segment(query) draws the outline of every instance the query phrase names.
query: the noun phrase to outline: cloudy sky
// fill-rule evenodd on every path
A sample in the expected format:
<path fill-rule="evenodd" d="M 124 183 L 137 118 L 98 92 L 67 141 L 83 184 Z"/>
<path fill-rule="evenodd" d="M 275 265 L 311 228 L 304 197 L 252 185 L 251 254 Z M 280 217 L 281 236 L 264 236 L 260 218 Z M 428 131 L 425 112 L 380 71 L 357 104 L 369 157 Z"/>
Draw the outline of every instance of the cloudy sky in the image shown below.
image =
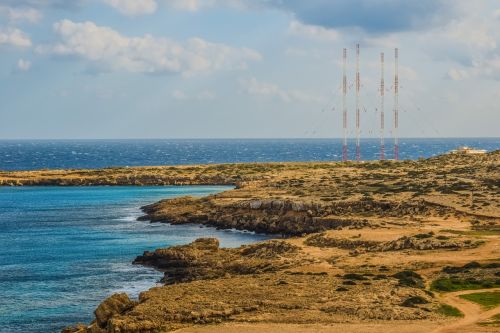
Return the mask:
<path fill-rule="evenodd" d="M 353 134 L 354 94 L 352 86 L 354 75 L 354 50 L 357 42 L 361 45 L 361 73 L 362 137 L 378 136 L 380 52 L 385 52 L 387 135 L 391 136 L 393 97 L 391 91 L 394 72 L 394 47 L 400 48 L 400 135 L 406 137 L 469 137 L 500 136 L 500 2 L 496 0 L 185 0 L 0 0 L 0 138 L 214 138 L 341 137 L 341 57 L 344 46 L 348 49 L 349 109 L 349 128 Z"/>

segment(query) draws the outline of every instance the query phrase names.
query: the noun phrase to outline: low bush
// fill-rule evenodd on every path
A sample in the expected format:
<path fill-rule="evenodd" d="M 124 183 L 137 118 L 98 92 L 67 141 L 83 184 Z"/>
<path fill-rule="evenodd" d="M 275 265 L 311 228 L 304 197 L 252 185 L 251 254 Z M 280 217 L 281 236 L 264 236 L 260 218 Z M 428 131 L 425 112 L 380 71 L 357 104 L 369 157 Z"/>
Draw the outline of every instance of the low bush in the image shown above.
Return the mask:
<path fill-rule="evenodd" d="M 442 314 L 446 316 L 457 317 L 463 317 L 464 315 L 460 310 L 452 306 L 445 304 L 441 304 L 439 308 L 438 309 L 438 313 Z"/>
<path fill-rule="evenodd" d="M 423 289 L 425 287 L 423 279 L 418 273 L 408 270 L 397 273 L 393 275 L 393 277 L 399 280 L 399 285 L 402 286 L 406 286 L 416 288 L 421 288 Z"/>
<path fill-rule="evenodd" d="M 469 279 L 447 278 L 442 278 L 436 280 L 432 282 L 431 286 L 431 290 L 449 292 L 454 291 L 467 290 L 471 290 L 489 288 L 500 287 L 500 280 L 481 280 Z"/>
<path fill-rule="evenodd" d="M 366 280 L 368 279 L 364 276 L 356 273 L 348 273 L 343 276 L 344 279 L 351 280 Z"/>
<path fill-rule="evenodd" d="M 428 304 L 429 302 L 424 298 L 420 296 L 412 296 L 408 298 L 407 298 L 401 305 L 405 307 L 415 307 L 416 305 L 423 304 Z"/>

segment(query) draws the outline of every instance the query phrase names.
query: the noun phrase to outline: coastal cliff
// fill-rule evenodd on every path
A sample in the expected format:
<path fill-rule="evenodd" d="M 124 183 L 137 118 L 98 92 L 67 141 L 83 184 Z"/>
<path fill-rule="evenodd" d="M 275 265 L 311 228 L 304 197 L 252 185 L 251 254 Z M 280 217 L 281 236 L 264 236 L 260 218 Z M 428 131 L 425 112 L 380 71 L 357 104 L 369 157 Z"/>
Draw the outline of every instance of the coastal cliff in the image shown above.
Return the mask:
<path fill-rule="evenodd" d="M 228 229 L 235 229 L 285 235 L 299 235 L 339 228 L 379 228 L 391 224 L 418 225 L 423 218 L 436 217 L 458 218 L 472 223 L 474 228 L 498 228 L 500 206 L 498 200 L 500 151 L 481 156 L 464 156 L 446 155 L 426 160 L 411 162 L 374 162 L 354 164 L 346 163 L 325 163 L 268 165 L 265 173 L 257 180 L 240 183 L 237 189 L 202 198 L 187 197 L 162 201 L 142 208 L 146 215 L 140 219 L 174 224 L 197 223 Z"/>

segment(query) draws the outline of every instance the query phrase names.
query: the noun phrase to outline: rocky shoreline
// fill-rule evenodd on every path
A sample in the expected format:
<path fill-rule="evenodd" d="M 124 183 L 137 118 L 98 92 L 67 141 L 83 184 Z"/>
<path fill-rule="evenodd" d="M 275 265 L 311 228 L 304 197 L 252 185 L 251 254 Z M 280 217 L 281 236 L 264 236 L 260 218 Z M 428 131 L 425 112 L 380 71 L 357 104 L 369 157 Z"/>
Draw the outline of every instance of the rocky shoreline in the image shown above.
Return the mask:
<path fill-rule="evenodd" d="M 377 228 L 381 225 L 364 217 L 367 213 L 380 219 L 385 217 L 392 218 L 412 215 L 427 216 L 436 214 L 442 216 L 448 215 L 463 216 L 467 215 L 448 207 L 444 207 L 420 200 L 414 202 L 398 203 L 387 201 L 362 200 L 355 202 L 340 202 L 329 205 L 317 203 L 307 203 L 298 201 L 269 199 L 263 200 L 242 200 L 232 204 L 224 205 L 218 205 L 212 201 L 211 197 L 199 199 L 199 198 L 184 197 L 177 199 L 163 201 L 142 207 L 145 216 L 138 218 L 143 221 L 162 222 L 173 224 L 186 224 L 190 223 L 206 225 L 224 229 L 233 229 L 288 236 L 297 236 L 339 228 L 363 228 L 368 227 Z"/>
<path fill-rule="evenodd" d="M 126 294 L 113 295 L 98 306 L 93 323 L 66 328 L 63 333 L 127 333 L 166 332 L 198 325 L 229 323 L 289 323 L 304 325 L 383 322 L 388 327 L 395 321 L 405 321 L 418 332 L 421 322 L 434 327 L 447 320 L 439 300 L 430 288 L 434 280 L 442 277 L 444 267 L 461 265 L 479 259 L 490 264 L 500 257 L 500 224 L 499 179 L 500 150 L 480 156 L 446 155 L 421 161 L 350 163 L 298 163 L 236 164 L 201 166 L 128 168 L 93 170 L 49 171 L 0 173 L 0 185 L 115 185 L 214 184 L 235 185 L 234 189 L 203 198 L 187 197 L 165 200 L 143 207 L 145 215 L 139 220 L 175 224 L 196 223 L 218 228 L 246 230 L 277 235 L 277 239 L 231 249 L 220 248 L 217 239 L 200 239 L 190 244 L 146 252 L 136 258 L 134 263 L 155 268 L 163 272 L 162 286 L 141 293 L 137 301 L 130 300 Z M 475 271 L 471 278 L 477 279 L 483 271 Z M 488 283 L 495 286 L 492 276 Z M 488 271 L 489 277 L 497 273 Z"/>
<path fill-rule="evenodd" d="M 376 264 L 349 266 L 341 264 L 340 255 L 329 258 L 330 267 L 326 267 L 312 252 L 287 240 L 270 240 L 233 249 L 220 248 L 217 239 L 203 238 L 186 245 L 148 251 L 135 259 L 133 263 L 156 268 L 164 273 L 164 287 L 156 287 L 140 294 L 138 301 L 131 301 L 126 294 L 116 294 L 101 303 L 95 311 L 95 321 L 89 325 L 80 325 L 66 328 L 62 333 L 147 332 L 167 332 L 194 325 L 220 324 L 226 322 L 244 322 L 248 323 L 281 322 L 300 324 L 317 324 L 384 321 L 389 325 L 395 321 L 429 321 L 439 323 L 443 318 L 439 312 L 442 305 L 431 291 L 426 290 L 428 278 L 406 267 L 416 268 L 408 263 L 391 267 Z M 423 249 L 428 251 L 448 249 L 461 250 L 475 248 L 481 245 L 447 236 L 449 240 L 440 239 L 435 247 L 428 245 Z M 496 268 L 500 267 L 500 262 L 487 265 L 465 265 L 473 270 L 458 267 L 452 272 L 458 272 L 464 276 L 494 276 Z M 313 235 L 304 241 L 309 247 L 337 247 L 337 244 L 318 242 L 318 235 Z M 369 245 L 372 252 L 403 251 L 412 247 L 373 248 L 373 242 Z M 359 256 L 360 252 L 346 254 L 350 258 Z M 429 239 L 421 236 L 414 236 L 407 239 Z M 449 243 L 451 247 L 442 247 L 443 242 Z M 452 268 L 446 268 L 442 271 L 450 273 Z M 435 272 L 436 276 L 443 277 L 442 272 Z M 417 246 L 413 250 L 423 250 Z"/>

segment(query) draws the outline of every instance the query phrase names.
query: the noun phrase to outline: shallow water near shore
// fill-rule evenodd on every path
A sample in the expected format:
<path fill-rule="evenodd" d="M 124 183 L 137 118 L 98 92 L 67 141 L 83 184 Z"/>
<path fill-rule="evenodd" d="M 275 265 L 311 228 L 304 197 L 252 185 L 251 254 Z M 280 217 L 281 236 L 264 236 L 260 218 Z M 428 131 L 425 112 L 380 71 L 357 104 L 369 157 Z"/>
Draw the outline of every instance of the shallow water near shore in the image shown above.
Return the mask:
<path fill-rule="evenodd" d="M 165 198 L 187 195 L 206 195 L 230 188 L 219 186 L 187 186 L 181 187 L 40 187 L 0 188 L 0 241 L 2 253 L 0 259 L 0 332 L 59 332 L 64 326 L 80 322 L 91 322 L 93 309 L 105 298 L 115 292 L 125 291 L 135 298 L 139 292 L 154 286 L 163 274 L 152 269 L 131 265 L 132 260 L 144 251 L 160 247 L 187 243 L 199 237 L 217 237 L 223 246 L 230 247 L 265 239 L 270 237 L 246 232 L 217 230 L 196 225 L 172 226 L 165 224 L 135 221 L 141 214 L 139 206 Z"/>

